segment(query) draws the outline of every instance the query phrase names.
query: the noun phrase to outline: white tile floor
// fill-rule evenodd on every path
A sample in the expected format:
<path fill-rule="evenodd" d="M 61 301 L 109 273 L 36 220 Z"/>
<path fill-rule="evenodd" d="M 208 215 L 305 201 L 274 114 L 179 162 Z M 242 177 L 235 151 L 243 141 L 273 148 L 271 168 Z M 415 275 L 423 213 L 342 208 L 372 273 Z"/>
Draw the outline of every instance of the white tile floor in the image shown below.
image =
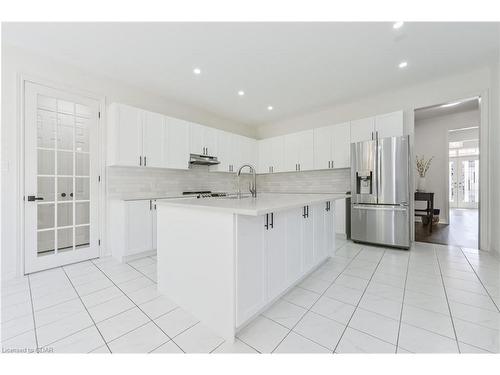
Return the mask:
<path fill-rule="evenodd" d="M 417 243 L 410 252 L 362 245 L 340 240 L 337 254 L 240 332 L 235 343 L 227 343 L 208 329 L 194 317 L 156 291 L 156 257 L 145 257 L 123 265 L 110 258 L 84 262 L 38 273 L 2 284 L 2 350 L 39 348 L 49 352 L 150 352 L 159 353 L 204 352 L 227 353 L 353 353 L 394 353 L 449 352 L 475 353 L 500 352 L 500 258 L 472 249 Z"/>

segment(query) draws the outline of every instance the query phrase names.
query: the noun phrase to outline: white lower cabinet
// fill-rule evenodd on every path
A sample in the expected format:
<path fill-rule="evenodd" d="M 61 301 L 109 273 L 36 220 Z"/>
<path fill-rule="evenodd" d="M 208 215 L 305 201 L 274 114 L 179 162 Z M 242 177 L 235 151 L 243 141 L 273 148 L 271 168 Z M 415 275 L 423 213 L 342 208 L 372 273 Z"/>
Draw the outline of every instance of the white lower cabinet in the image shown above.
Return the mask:
<path fill-rule="evenodd" d="M 340 199 L 335 201 L 335 233 L 338 234 L 342 236 L 346 236 L 346 227 L 345 223 L 346 217 L 346 210 L 345 203 L 346 205 L 345 199 Z"/>
<path fill-rule="evenodd" d="M 306 272 L 310 270 L 314 265 L 314 232 L 313 221 L 314 223 L 313 212 L 314 210 L 313 206 L 306 206 L 302 208 L 302 212 L 301 239 L 302 266 L 302 272 Z"/>
<path fill-rule="evenodd" d="M 109 203 L 108 228 L 108 248 L 110 248 L 113 256 L 120 261 L 125 261 L 139 255 L 156 250 L 156 200 L 136 200 L 132 201 L 114 200 Z"/>
<path fill-rule="evenodd" d="M 323 202 L 306 207 L 271 213 L 256 217 L 237 215 L 236 284 L 237 302 L 236 311 L 236 323 L 239 327 L 258 313 L 268 304 L 280 296 L 288 287 L 292 286 L 328 257 L 333 250 L 334 242 L 333 235 L 333 209 L 327 210 L 327 203 Z"/>
<path fill-rule="evenodd" d="M 287 250 L 285 244 L 285 236 L 287 235 L 286 224 L 286 212 L 268 213 L 264 219 L 265 223 L 264 240 L 264 249 L 266 257 L 267 273 L 267 296 L 271 299 L 283 292 L 287 286 L 287 266 L 286 262 Z"/>

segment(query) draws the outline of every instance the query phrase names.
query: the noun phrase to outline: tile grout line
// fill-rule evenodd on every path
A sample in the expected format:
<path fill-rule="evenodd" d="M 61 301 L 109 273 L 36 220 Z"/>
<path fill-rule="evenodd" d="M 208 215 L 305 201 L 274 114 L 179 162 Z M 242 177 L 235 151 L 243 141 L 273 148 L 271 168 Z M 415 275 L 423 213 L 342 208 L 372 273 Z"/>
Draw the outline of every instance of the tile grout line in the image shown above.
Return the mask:
<path fill-rule="evenodd" d="M 141 271 L 142 270 L 138 269 L 130 264 L 129 263 L 125 263 L 133 269 L 138 272 L 143 276 L 147 278 L 149 280 L 156 284 L 157 284 L 157 281 L 156 281 L 152 279 Z"/>
<path fill-rule="evenodd" d="M 32 314 L 33 324 L 33 328 L 34 332 L 36 349 L 38 350 L 39 349 L 37 332 L 37 328 L 36 324 L 34 311 L 33 298 L 31 288 L 30 274 L 27 275 L 29 289 L 30 299 L 31 308 Z"/>
<path fill-rule="evenodd" d="M 458 339 L 457 335 L 453 316 L 449 302 L 448 296 L 446 291 L 446 287 L 444 281 L 441 267 L 439 258 L 438 253 L 435 247 L 433 247 L 435 256 L 436 256 L 437 262 L 440 272 L 441 279 L 447 304 L 449 313 L 450 313 L 450 318 L 452 325 L 455 337 L 455 342 L 457 346 L 458 352 L 459 353 L 461 353 L 460 348 L 458 343 Z"/>
<path fill-rule="evenodd" d="M 320 294 L 317 300 L 308 308 L 306 312 L 289 331 L 283 338 L 274 348 L 271 352 L 272 354 L 290 334 L 293 330 L 302 320 L 311 310 L 317 302 L 335 282 L 338 278 L 356 258 L 361 252 L 363 248 L 364 247 L 361 247 L 345 266 L 339 274 L 333 280 L 325 290 L 324 292 Z M 313 340 L 308 339 L 311 341 Z"/>
<path fill-rule="evenodd" d="M 134 302 L 114 281 L 97 265 L 91 260 L 95 267 L 101 271 L 119 290 L 149 319 L 154 325 L 164 333 L 167 337 L 168 338 L 173 341 L 176 346 L 183 352 L 185 351 L 174 341 L 172 339 L 152 318 L 145 312 L 141 309 L 141 307 Z M 129 265 L 129 267 L 133 268 L 133 267 Z"/>
<path fill-rule="evenodd" d="M 467 257 L 463 251 L 463 250 L 460 246 L 459 248 L 462 253 L 467 261 L 469 265 L 472 269 L 477 278 L 481 284 L 483 288 L 486 292 L 488 296 L 494 305 L 497 309 L 498 312 L 500 312 L 500 308 L 499 307 L 491 296 L 489 292 L 485 286 L 484 286 L 483 282 L 472 265 Z M 477 251 L 482 251 L 480 250 L 479 250 Z"/>
<path fill-rule="evenodd" d="M 404 306 L 404 302 L 406 293 L 406 288 L 408 277 L 409 267 L 411 255 L 409 251 L 408 258 L 406 269 L 405 284 L 404 282 L 403 294 L 401 310 L 400 315 L 398 331 L 396 343 L 396 354 L 399 347 L 399 343 L 400 333 L 402 322 L 402 318 Z"/>
<path fill-rule="evenodd" d="M 338 347 L 338 346 L 344 335 L 354 315 L 359 307 L 359 305 L 365 294 L 367 289 L 373 278 L 386 252 L 386 250 L 384 250 L 384 251 L 377 264 L 377 265 L 373 271 L 371 276 L 359 299 L 355 309 L 352 314 L 345 326 L 345 327 L 333 351 L 334 354 Z M 396 350 L 397 352 L 397 348 L 396 346 Z M 360 308 L 363 310 L 365 309 Z M 378 314 L 381 315 L 383 314 Z"/>
<path fill-rule="evenodd" d="M 61 268 L 71 285 L 75 291 L 81 303 L 85 309 L 85 310 L 92 321 L 96 329 L 103 340 L 106 346 L 110 352 L 112 352 L 111 351 L 103 335 L 97 325 L 94 319 L 88 310 L 87 306 L 86 306 L 81 298 L 80 294 L 79 294 L 63 266 Z"/>

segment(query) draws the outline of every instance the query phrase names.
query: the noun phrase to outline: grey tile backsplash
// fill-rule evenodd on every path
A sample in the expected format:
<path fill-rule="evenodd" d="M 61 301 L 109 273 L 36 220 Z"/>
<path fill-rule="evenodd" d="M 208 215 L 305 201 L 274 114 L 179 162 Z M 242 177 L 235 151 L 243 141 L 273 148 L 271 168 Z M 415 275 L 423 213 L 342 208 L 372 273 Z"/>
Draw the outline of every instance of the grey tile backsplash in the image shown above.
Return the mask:
<path fill-rule="evenodd" d="M 258 191 L 269 192 L 298 193 L 343 193 L 350 190 L 350 168 L 344 169 L 320 170 L 311 171 L 289 172 L 259 175 L 258 178 Z"/>
<path fill-rule="evenodd" d="M 190 190 L 204 190 L 233 192 L 238 190 L 238 178 L 232 173 L 210 172 L 206 166 L 194 166 L 189 170 L 150 169 L 133 167 L 107 167 L 107 190 L 109 199 L 126 199 L 160 197 L 179 193 Z M 350 185 L 349 177 L 350 169 L 310 171 L 271 174 L 269 175 L 258 175 L 257 179 L 258 191 L 265 192 L 286 192 L 297 193 L 306 192 L 311 193 L 344 192 L 348 190 Z M 244 175 L 240 182 L 242 191 L 246 191 L 250 179 L 250 175 Z"/>

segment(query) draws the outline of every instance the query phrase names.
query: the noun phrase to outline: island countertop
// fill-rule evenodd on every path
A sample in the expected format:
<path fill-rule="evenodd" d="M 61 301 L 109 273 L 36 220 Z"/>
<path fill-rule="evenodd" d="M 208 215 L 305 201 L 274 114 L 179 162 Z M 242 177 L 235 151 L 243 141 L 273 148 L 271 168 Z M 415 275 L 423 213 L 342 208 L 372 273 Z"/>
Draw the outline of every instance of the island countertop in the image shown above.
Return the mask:
<path fill-rule="evenodd" d="M 347 198 L 351 195 L 338 193 L 322 194 L 300 194 L 258 193 L 257 198 L 245 197 L 239 199 L 227 197 L 195 199 L 171 199 L 158 201 L 157 204 L 161 206 L 170 206 L 212 210 L 240 215 L 257 216 L 263 215 L 270 212 L 275 212 L 305 206 L 324 201 L 330 201 Z"/>

